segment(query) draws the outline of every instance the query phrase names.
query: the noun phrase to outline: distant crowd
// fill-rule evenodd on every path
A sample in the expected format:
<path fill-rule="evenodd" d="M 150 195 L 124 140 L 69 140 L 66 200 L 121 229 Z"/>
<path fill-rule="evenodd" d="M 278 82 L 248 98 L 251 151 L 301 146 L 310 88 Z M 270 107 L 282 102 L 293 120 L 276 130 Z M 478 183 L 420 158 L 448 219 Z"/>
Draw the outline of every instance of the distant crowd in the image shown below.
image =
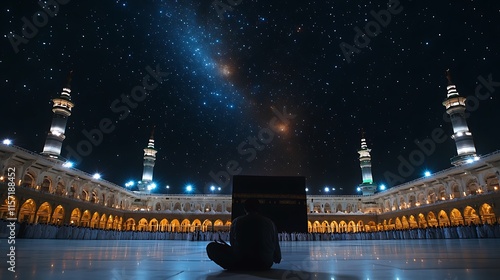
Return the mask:
<path fill-rule="evenodd" d="M 21 223 L 15 222 L 16 238 L 35 239 L 64 239 L 87 240 L 179 240 L 202 241 L 229 240 L 229 231 L 211 231 L 177 232 L 155 231 L 142 231 L 101 229 L 68 225 L 39 224 Z M 478 224 L 421 228 L 389 230 L 365 232 L 321 233 L 287 233 L 283 232 L 278 234 L 280 241 L 318 241 L 341 240 L 384 240 L 407 239 L 463 239 L 486 238 L 500 238 L 500 224 L 497 223 L 493 224 Z M 7 226 L 12 222 L 5 220 L 0 220 L 0 238 L 8 238 L 11 229 Z"/>
<path fill-rule="evenodd" d="M 279 237 L 281 241 L 317 241 L 340 240 L 386 240 L 409 239 L 463 239 L 486 238 L 500 238 L 500 224 L 477 224 L 452 226 L 430 227 L 424 228 L 402 229 L 362 232 L 325 233 L 281 233 Z"/>

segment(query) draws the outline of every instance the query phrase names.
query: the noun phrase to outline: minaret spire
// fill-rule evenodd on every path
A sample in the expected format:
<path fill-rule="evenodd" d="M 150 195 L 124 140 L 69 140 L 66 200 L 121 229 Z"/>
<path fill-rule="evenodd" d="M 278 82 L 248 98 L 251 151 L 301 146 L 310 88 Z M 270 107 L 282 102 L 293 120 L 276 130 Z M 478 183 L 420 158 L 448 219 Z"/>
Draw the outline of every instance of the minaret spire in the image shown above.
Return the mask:
<path fill-rule="evenodd" d="M 153 177 L 153 171 L 155 163 L 157 151 L 154 146 L 154 125 L 146 148 L 144 148 L 144 160 L 143 167 L 144 165 L 142 180 L 138 186 L 139 191 L 146 192 L 150 192 L 154 188 Z"/>
<path fill-rule="evenodd" d="M 65 138 L 65 131 L 68 117 L 71 115 L 71 111 L 75 104 L 71 100 L 71 90 L 69 85 L 71 81 L 72 71 L 70 72 L 67 84 L 63 89 L 60 96 L 56 98 L 52 99 L 53 104 L 53 108 L 52 110 L 54 114 L 51 126 L 43 149 L 42 154 L 52 158 L 54 158 L 62 160 L 61 154 L 62 144 Z"/>
<path fill-rule="evenodd" d="M 451 163 L 456 166 L 458 166 L 466 163 L 470 163 L 478 159 L 473 140 L 472 134 L 469 130 L 464 113 L 466 109 L 466 98 L 459 95 L 455 85 L 452 83 L 450 71 L 448 68 L 446 75 L 448 80 L 447 93 L 447 98 L 441 103 L 444 105 L 452 123 L 454 133 L 451 137 L 455 142 L 458 156 L 451 158 Z"/>
<path fill-rule="evenodd" d="M 375 193 L 376 187 L 373 183 L 373 180 L 371 168 L 371 154 L 370 156 L 371 149 L 368 148 L 366 141 L 364 130 L 362 128 L 361 132 L 362 136 L 361 141 L 361 146 L 359 151 L 358 149 L 361 170 L 362 172 L 362 184 L 359 185 L 364 196 L 365 195 L 370 195 Z"/>

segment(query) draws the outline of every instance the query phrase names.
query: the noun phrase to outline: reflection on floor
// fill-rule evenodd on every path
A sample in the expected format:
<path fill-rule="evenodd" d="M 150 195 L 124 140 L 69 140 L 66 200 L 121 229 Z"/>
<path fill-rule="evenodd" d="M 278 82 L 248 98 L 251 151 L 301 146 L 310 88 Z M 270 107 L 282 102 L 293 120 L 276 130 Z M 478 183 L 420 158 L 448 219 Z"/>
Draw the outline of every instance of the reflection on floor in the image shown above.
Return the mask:
<path fill-rule="evenodd" d="M 402 240 L 325 241 L 307 242 L 281 242 L 283 260 L 269 271 L 257 272 L 228 272 L 221 269 L 207 258 L 205 250 L 206 242 L 179 241 L 109 240 L 46 240 L 16 239 L 16 273 L 8 272 L 6 263 L 8 246 L 4 238 L 0 242 L 2 250 L 0 257 L 1 263 L 0 279 L 14 279 L 27 280 L 31 279 L 112 280 L 131 279 L 135 280 L 148 279 L 284 279 L 302 280 L 309 279 L 353 279 L 402 279 L 450 279 L 496 279 L 500 273 L 500 239 L 478 239 Z"/>

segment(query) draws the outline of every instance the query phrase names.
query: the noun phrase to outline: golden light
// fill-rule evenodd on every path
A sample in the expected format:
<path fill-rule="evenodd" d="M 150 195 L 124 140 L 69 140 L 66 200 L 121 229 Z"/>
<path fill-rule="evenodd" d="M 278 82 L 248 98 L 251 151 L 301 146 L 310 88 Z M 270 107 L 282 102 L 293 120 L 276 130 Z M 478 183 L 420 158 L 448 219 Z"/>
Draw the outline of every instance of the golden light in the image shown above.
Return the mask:
<path fill-rule="evenodd" d="M 282 124 L 278 126 L 278 130 L 281 132 L 286 132 L 287 130 L 287 126 L 283 124 Z"/>
<path fill-rule="evenodd" d="M 228 76 L 232 74 L 231 67 L 228 65 L 222 65 L 220 68 L 220 72 L 222 75 L 227 77 Z"/>

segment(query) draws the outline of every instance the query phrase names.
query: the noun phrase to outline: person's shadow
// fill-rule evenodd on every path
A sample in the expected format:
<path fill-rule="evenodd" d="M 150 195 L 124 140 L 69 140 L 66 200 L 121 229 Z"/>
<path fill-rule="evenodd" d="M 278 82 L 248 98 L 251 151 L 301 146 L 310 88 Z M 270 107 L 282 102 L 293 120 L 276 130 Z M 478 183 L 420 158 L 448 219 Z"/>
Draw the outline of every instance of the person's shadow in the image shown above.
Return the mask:
<path fill-rule="evenodd" d="M 224 270 L 219 272 L 215 272 L 210 274 L 201 276 L 198 280 L 207 279 L 205 280 L 226 279 L 267 279 L 300 280 L 329 280 L 333 279 L 340 280 L 358 280 L 362 279 L 355 276 L 335 274 L 336 273 L 313 272 L 297 270 L 277 269 L 272 268 L 268 270 L 256 271 L 230 271 Z"/>

